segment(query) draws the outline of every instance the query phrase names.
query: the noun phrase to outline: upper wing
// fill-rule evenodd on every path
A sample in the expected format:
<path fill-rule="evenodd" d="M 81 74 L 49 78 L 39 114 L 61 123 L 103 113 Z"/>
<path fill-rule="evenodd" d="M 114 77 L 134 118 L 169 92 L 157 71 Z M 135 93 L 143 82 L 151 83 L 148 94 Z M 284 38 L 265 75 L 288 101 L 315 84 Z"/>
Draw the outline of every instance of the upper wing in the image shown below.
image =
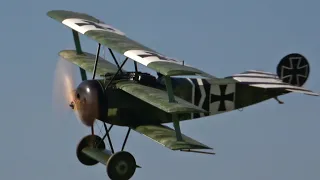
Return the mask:
<path fill-rule="evenodd" d="M 75 50 L 63 50 L 59 52 L 59 54 L 60 56 L 65 59 L 89 72 L 93 72 L 94 65 L 96 56 L 92 54 L 84 52 L 82 53 L 84 54 L 77 54 Z M 99 58 L 98 64 L 97 66 L 96 73 L 101 76 L 103 76 L 108 73 L 109 73 L 113 74 L 117 72 L 118 69 L 117 66 L 107 61 L 100 57 Z"/>
<path fill-rule="evenodd" d="M 117 29 L 111 26 L 106 24 L 99 20 L 91 16 L 86 14 L 69 11 L 59 10 L 48 11 L 47 15 L 52 18 L 73 29 L 89 37 L 103 45 L 107 46 L 112 49 L 158 72 L 162 74 L 170 76 L 185 75 L 197 75 L 205 77 L 213 78 L 215 77 L 200 70 L 190 66 L 184 65 L 184 63 L 171 58 L 166 57 L 155 51 L 143 45 L 128 38 L 124 33 Z"/>
<path fill-rule="evenodd" d="M 239 82 L 244 84 L 248 84 L 250 86 L 268 89 L 283 89 L 287 91 L 294 92 L 303 93 L 308 95 L 319 96 L 319 94 L 305 88 L 292 85 L 289 84 L 284 82 L 275 74 L 267 72 L 251 70 L 242 73 L 233 75 L 232 78 Z"/>
<path fill-rule="evenodd" d="M 121 81 L 116 84 L 116 87 L 138 98 L 143 101 L 152 105 L 168 113 L 206 113 L 206 111 L 205 110 L 186 101 L 180 98 L 175 96 L 176 103 L 169 102 L 169 100 L 167 92 L 157 89 L 139 84 L 132 81 Z"/>
<path fill-rule="evenodd" d="M 172 150 L 182 150 L 203 149 L 212 149 L 212 148 L 205 145 L 183 134 L 182 133 L 182 137 L 183 141 L 177 141 L 176 134 L 175 130 L 163 125 L 143 125 L 136 127 L 132 127 L 132 129 L 148 137 L 166 147 Z"/>

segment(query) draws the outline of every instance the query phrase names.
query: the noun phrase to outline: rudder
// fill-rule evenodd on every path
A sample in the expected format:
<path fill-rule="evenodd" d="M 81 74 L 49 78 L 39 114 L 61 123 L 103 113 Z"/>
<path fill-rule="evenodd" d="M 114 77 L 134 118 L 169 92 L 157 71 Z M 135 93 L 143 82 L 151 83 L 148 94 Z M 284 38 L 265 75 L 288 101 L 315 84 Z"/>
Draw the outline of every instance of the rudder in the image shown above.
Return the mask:
<path fill-rule="evenodd" d="M 291 53 L 282 58 L 277 67 L 277 74 L 282 81 L 286 83 L 288 83 L 292 85 L 301 87 L 305 84 L 309 76 L 310 70 L 310 66 L 308 60 L 302 55 L 298 53 Z"/>

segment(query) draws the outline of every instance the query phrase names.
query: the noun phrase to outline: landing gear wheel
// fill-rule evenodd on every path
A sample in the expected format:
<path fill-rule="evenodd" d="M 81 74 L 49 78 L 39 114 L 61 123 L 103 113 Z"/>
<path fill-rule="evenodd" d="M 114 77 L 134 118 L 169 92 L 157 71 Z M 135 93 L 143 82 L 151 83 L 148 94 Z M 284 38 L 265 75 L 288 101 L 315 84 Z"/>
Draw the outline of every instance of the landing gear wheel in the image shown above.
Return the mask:
<path fill-rule="evenodd" d="M 89 136 L 85 136 L 79 143 L 77 147 L 77 151 L 76 152 L 78 160 L 83 164 L 89 166 L 95 165 L 99 162 L 91 158 L 82 152 L 82 150 L 86 147 L 95 147 L 98 145 L 97 149 L 105 149 L 105 144 L 99 136 L 93 135 L 87 135 Z"/>
<path fill-rule="evenodd" d="M 136 162 L 134 157 L 128 152 L 124 151 L 120 151 L 112 155 L 109 159 L 107 163 L 107 173 L 110 179 L 115 180 L 128 180 L 134 175 L 136 168 Z"/>

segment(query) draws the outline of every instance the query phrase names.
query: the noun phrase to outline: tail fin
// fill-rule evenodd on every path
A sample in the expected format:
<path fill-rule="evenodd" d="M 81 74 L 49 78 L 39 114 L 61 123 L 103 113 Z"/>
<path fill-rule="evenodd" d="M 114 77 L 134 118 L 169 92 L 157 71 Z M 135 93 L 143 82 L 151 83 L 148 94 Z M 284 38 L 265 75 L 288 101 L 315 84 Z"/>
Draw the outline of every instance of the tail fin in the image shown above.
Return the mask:
<path fill-rule="evenodd" d="M 310 69 L 309 63 L 307 59 L 302 55 L 297 53 L 291 53 L 282 58 L 277 67 L 277 74 L 280 79 L 284 82 L 292 85 L 300 87 L 304 85 L 309 77 Z"/>

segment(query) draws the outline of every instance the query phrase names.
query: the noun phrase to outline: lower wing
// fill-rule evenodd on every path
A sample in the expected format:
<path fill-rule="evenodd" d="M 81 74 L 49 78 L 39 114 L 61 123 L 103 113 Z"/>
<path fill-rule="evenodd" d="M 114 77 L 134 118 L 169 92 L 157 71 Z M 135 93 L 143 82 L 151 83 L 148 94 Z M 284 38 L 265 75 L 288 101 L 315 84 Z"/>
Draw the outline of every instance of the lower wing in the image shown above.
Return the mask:
<path fill-rule="evenodd" d="M 131 128 L 137 132 L 146 136 L 160 144 L 172 150 L 177 150 L 191 152 L 204 153 L 213 154 L 215 154 L 211 152 L 193 151 L 193 150 L 197 149 L 208 150 L 212 150 L 213 148 L 207 146 L 183 134 L 182 135 L 182 141 L 178 141 L 176 137 L 176 132 L 172 129 L 164 125 L 140 125 L 142 126 L 133 127 Z"/>

